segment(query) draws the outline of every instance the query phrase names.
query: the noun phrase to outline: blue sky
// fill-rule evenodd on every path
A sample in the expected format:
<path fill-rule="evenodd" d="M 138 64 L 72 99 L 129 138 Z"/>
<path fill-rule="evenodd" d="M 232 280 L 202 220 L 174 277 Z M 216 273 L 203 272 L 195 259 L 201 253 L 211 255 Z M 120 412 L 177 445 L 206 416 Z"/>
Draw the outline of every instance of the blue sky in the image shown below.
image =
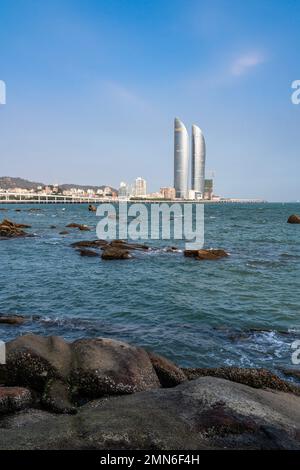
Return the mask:
<path fill-rule="evenodd" d="M 174 0 L 0 0 L 0 78 L 7 84 L 7 104 L 0 107 L 0 174 L 21 177 L 46 182 L 68 182 L 118 186 L 120 181 L 130 182 L 137 176 L 145 176 L 152 191 L 173 183 L 173 120 L 176 115 L 184 121 L 189 131 L 193 122 L 202 127 L 207 143 L 207 173 L 214 172 L 216 193 L 224 196 L 265 198 L 269 200 L 300 200 L 299 128 L 300 124 L 300 107 L 291 103 L 291 82 L 300 78 L 299 52 L 300 36 L 300 0 L 228 0 L 224 1 Z"/>

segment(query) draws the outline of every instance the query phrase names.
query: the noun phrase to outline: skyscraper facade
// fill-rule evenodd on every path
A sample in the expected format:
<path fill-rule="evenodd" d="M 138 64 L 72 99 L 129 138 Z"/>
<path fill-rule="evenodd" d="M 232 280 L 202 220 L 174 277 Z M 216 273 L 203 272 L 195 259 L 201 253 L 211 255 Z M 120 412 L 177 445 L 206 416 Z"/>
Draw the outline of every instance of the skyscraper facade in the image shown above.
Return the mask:
<path fill-rule="evenodd" d="M 137 178 L 136 178 L 134 186 L 134 194 L 136 197 L 141 196 L 145 196 L 147 192 L 146 187 L 146 180 L 140 177 L 139 177 Z"/>
<path fill-rule="evenodd" d="M 201 130 L 198 126 L 194 125 L 192 127 L 192 167 L 191 184 L 191 188 L 197 193 L 201 193 L 202 198 L 204 198 L 205 184 L 205 167 L 206 151 L 205 140 L 203 134 Z"/>
<path fill-rule="evenodd" d="M 186 128 L 182 122 L 177 118 L 175 118 L 174 125 L 174 186 L 176 193 L 176 198 L 186 198 L 188 190 L 188 178 L 189 156 L 189 149 L 188 134 Z"/>

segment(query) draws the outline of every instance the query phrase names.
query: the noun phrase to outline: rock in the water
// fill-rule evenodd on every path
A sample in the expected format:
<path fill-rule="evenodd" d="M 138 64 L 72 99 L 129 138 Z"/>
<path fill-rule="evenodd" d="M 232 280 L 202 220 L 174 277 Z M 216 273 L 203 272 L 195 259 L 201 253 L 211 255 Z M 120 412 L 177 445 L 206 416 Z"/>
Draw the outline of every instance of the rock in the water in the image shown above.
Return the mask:
<path fill-rule="evenodd" d="M 9 413 L 21 410 L 27 407 L 31 404 L 32 400 L 31 394 L 29 390 L 25 388 L 19 387 L 0 387 L 0 414 Z"/>
<path fill-rule="evenodd" d="M 300 380 L 300 369 L 292 368 L 281 368 L 281 371 L 284 375 L 295 378 L 299 380 Z"/>
<path fill-rule="evenodd" d="M 203 249 L 199 250 L 185 250 L 183 254 L 187 257 L 193 257 L 199 260 L 215 260 L 229 256 L 227 252 L 225 250 L 219 249 L 212 249 L 206 250 Z"/>
<path fill-rule="evenodd" d="M 89 241 L 90 240 L 84 241 L 80 241 L 72 243 L 71 246 L 75 248 L 86 247 L 90 247 L 101 248 L 106 246 L 109 244 L 106 240 L 98 239 L 97 240 L 93 240 Z"/>
<path fill-rule="evenodd" d="M 4 219 L 0 224 L 0 238 L 10 238 L 25 237 L 29 235 L 26 232 L 21 229 L 25 228 L 27 228 L 31 227 L 25 224 L 18 224 L 13 222 L 6 219 Z"/>
<path fill-rule="evenodd" d="M 129 253 L 130 252 L 122 247 L 116 247 L 110 246 L 106 248 L 104 248 L 104 249 L 101 256 L 103 260 L 120 260 L 132 258 L 132 255 Z"/>
<path fill-rule="evenodd" d="M 179 450 L 224 449 L 272 450 L 279 449 L 293 450 L 300 449 L 300 397 L 280 392 L 257 390 L 244 385 L 217 378 L 205 377 L 197 380 L 183 383 L 175 388 L 152 390 L 131 395 L 112 397 L 94 401 L 80 408 L 76 415 L 56 415 L 40 410 L 27 410 L 14 416 L 7 416 L 0 427 L 0 449 L 80 449 L 109 450 Z"/>
<path fill-rule="evenodd" d="M 174 387 L 187 380 L 187 378 L 183 371 L 177 366 L 173 363 L 167 359 L 161 356 L 155 354 L 151 352 L 148 352 L 150 359 L 156 373 L 160 381 L 162 387 L 168 388 L 170 387 Z"/>
<path fill-rule="evenodd" d="M 287 222 L 290 224 L 300 224 L 300 216 L 296 214 L 294 214 L 289 217 Z"/>
<path fill-rule="evenodd" d="M 161 387 L 147 353 L 144 350 L 119 341 L 108 339 L 83 339 L 72 342 L 73 364 L 70 382 L 78 395 L 93 398 L 107 395 L 124 394 L 128 394 L 153 388 Z"/>
<path fill-rule="evenodd" d="M 95 257 L 99 257 L 99 253 L 98 253 L 95 251 L 87 249 L 82 248 L 78 248 L 77 250 L 81 256 Z"/>
<path fill-rule="evenodd" d="M 71 223 L 66 226 L 68 228 L 77 228 L 81 231 L 90 231 L 90 229 L 87 225 L 83 224 L 73 223 Z"/>
<path fill-rule="evenodd" d="M 276 375 L 269 371 L 264 369 L 250 368 L 226 367 L 220 368 L 182 368 L 189 381 L 201 377 L 208 376 L 222 378 L 235 382 L 244 384 L 254 388 L 267 388 L 294 394 L 300 395 L 300 388 L 291 383 L 285 381 Z"/>
<path fill-rule="evenodd" d="M 64 230 L 58 233 L 61 235 L 67 235 L 70 233 L 68 231 Z"/>
<path fill-rule="evenodd" d="M 26 320 L 25 317 L 17 315 L 1 315 L 0 313 L 0 324 L 19 325 L 23 324 Z"/>
<path fill-rule="evenodd" d="M 97 211 L 97 207 L 91 204 L 88 206 L 88 210 L 91 212 L 96 212 Z"/>
<path fill-rule="evenodd" d="M 42 405 L 47 409 L 56 413 L 69 414 L 74 414 L 77 412 L 77 408 L 72 404 L 71 399 L 71 395 L 69 385 L 65 382 L 61 380 L 57 379 L 51 379 L 47 384 L 44 392 L 42 398 Z"/>
<path fill-rule="evenodd" d="M 118 240 L 113 240 L 110 242 L 110 246 L 114 248 L 119 248 L 127 250 L 136 250 L 147 251 L 149 250 L 149 246 L 143 244 L 137 243 L 128 242 L 123 240 L 120 240 L 116 239 Z"/>

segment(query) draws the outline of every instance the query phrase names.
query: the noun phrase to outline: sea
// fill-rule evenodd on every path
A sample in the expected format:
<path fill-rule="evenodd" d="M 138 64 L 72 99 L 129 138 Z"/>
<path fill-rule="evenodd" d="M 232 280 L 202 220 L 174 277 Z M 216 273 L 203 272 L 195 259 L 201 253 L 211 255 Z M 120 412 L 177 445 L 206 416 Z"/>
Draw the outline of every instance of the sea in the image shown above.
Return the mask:
<path fill-rule="evenodd" d="M 74 241 L 95 239 L 99 217 L 84 204 L 1 204 L 0 217 L 32 225 L 28 230 L 34 237 L 0 240 L 0 315 L 25 315 L 28 319 L 22 326 L 0 325 L 0 340 L 8 341 L 21 334 L 59 335 L 69 340 L 85 337 L 108 337 L 128 342 L 163 355 L 184 367 L 219 367 L 223 366 L 262 367 L 278 372 L 283 368 L 293 367 L 292 356 L 296 342 L 300 337 L 300 225 L 287 224 L 288 215 L 300 212 L 300 204 L 278 203 L 243 204 L 239 203 L 205 204 L 205 248 L 223 248 L 231 256 L 215 261 L 199 261 L 182 255 L 185 245 L 183 240 L 148 240 L 153 249 L 146 252 L 133 252 L 133 259 L 106 261 L 98 257 L 83 257 L 70 245 Z M 87 224 L 92 231 L 65 228 L 71 222 Z M 178 252 L 168 252 L 167 246 L 178 246 Z M 59 233 L 68 229 L 67 236 Z"/>

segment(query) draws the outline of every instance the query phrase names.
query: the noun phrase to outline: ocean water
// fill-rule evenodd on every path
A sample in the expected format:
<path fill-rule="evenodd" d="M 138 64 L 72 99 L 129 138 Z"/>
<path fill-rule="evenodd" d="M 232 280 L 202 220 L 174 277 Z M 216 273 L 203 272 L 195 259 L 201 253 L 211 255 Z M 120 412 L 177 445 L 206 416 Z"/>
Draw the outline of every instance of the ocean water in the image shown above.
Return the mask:
<path fill-rule="evenodd" d="M 182 253 L 168 253 L 163 248 L 169 244 L 184 249 L 183 242 L 153 241 L 151 245 L 161 247 L 158 251 L 134 253 L 134 259 L 119 261 L 103 261 L 99 258 L 82 257 L 69 245 L 74 241 L 96 239 L 95 227 L 98 221 L 96 214 L 88 212 L 87 205 L 7 205 L 8 212 L 0 212 L 0 216 L 32 225 L 33 238 L 0 240 L 0 313 L 5 314 L 21 314 L 31 317 L 23 326 L 0 325 L 0 339 L 7 341 L 21 334 L 32 332 L 47 335 L 60 335 L 70 340 L 82 337 L 109 337 L 127 341 L 162 354 L 184 366 L 207 367 L 234 365 L 245 367 L 264 367 L 277 371 L 282 367 L 291 367 L 292 342 L 300 338 L 300 226 L 285 223 L 291 213 L 300 213 L 300 204 L 213 204 L 205 205 L 205 248 L 223 248 L 231 254 L 228 258 L 216 261 L 199 261 L 184 257 Z M 81 232 L 76 229 L 69 229 L 69 235 L 63 236 L 59 234 L 69 222 L 86 223 L 93 229 L 89 232 Z M 32 207 L 41 209 L 35 212 L 27 211 Z"/>

